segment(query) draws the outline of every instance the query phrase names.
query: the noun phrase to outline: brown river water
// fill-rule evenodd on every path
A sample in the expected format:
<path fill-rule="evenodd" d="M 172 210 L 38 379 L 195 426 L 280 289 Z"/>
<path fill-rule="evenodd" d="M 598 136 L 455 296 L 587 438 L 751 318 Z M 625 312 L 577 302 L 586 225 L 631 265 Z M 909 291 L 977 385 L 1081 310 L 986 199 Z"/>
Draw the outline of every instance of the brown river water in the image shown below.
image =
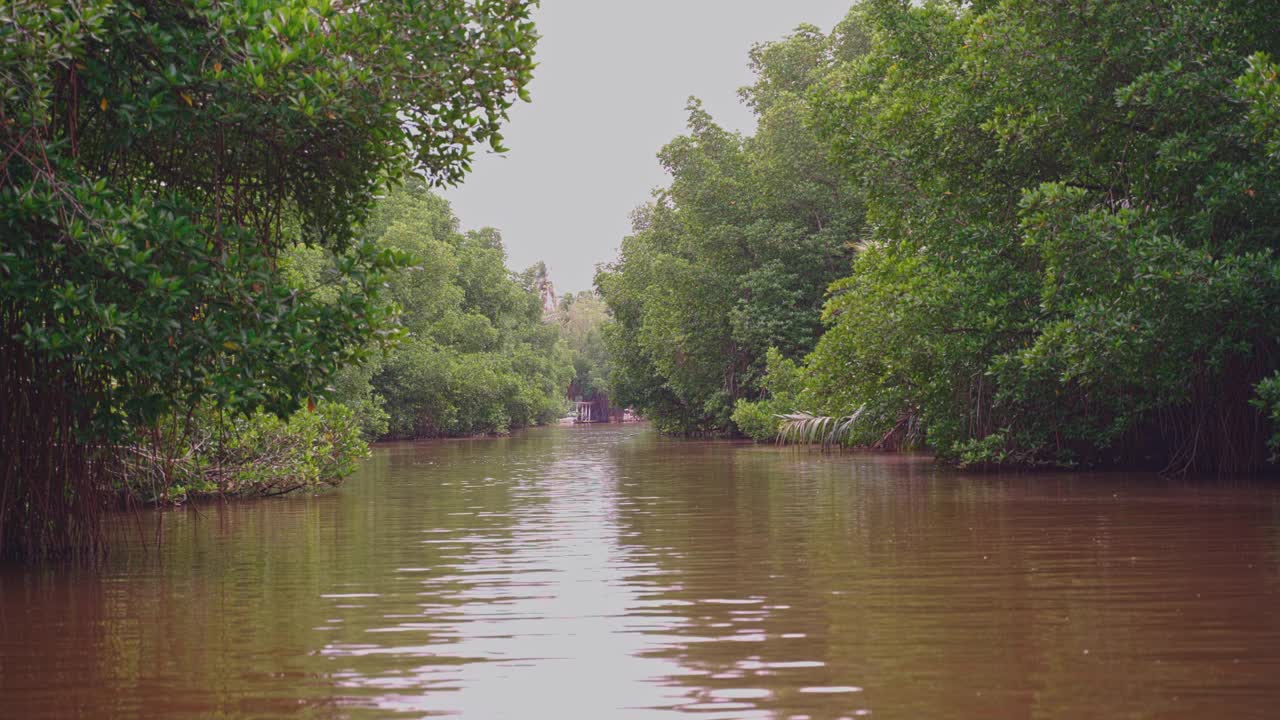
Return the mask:
<path fill-rule="evenodd" d="M 830 455 L 744 444 L 674 441 L 632 425 L 539 429 L 507 438 L 383 446 L 343 488 L 321 495 L 148 513 L 126 523 L 133 541 L 98 569 L 0 567 L 0 718 L 374 718 L 458 716 L 469 718 L 706 718 L 1280 718 L 1280 481 L 1174 481 L 1134 474 L 966 475 L 938 468 L 925 458 L 860 454 Z"/>

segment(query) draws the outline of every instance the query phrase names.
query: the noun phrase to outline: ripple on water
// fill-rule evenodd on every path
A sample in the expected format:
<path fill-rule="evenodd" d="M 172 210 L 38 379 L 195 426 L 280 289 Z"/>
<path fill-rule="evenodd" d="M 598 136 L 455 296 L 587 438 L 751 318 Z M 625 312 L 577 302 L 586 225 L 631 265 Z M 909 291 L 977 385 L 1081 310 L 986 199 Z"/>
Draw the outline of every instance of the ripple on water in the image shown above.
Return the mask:
<path fill-rule="evenodd" d="M 800 693 L 813 694 L 834 694 L 855 693 L 862 692 L 863 688 L 855 686 L 811 686 L 798 689 Z"/>
<path fill-rule="evenodd" d="M 662 440 L 641 426 L 536 430 L 505 439 L 381 445 L 358 475 L 338 492 L 269 503 L 230 503 L 164 517 L 163 551 L 113 556 L 107 575 L 0 570 L 0 717 L 80 717 L 88 707 L 105 717 L 309 716 L 526 718 L 792 720 L 863 717 L 874 710 L 885 717 L 1162 717 L 1271 717 L 1280 682 L 1280 484 L 1159 481 L 1133 475 L 962 476 L 904 456 L 807 453 L 746 445 Z"/>

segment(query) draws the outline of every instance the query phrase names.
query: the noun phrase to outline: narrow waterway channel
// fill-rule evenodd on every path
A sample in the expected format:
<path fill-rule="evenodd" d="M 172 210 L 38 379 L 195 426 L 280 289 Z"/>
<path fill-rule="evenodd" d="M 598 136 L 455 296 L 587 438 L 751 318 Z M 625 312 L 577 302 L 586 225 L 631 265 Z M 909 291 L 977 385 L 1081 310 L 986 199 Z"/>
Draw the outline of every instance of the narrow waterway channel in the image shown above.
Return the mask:
<path fill-rule="evenodd" d="M 351 482 L 330 494 L 147 514 L 129 526 L 132 546 L 114 554 L 104 569 L 0 568 L 0 718 L 367 718 L 451 715 L 473 718 L 975 718 L 1275 718 L 1280 697 L 1280 485 L 1263 481 L 1169 481 L 1146 475 L 965 475 L 938 469 L 926 459 L 880 455 L 832 456 L 744 444 L 666 441 L 644 426 L 539 429 L 508 438 L 381 446 Z"/>

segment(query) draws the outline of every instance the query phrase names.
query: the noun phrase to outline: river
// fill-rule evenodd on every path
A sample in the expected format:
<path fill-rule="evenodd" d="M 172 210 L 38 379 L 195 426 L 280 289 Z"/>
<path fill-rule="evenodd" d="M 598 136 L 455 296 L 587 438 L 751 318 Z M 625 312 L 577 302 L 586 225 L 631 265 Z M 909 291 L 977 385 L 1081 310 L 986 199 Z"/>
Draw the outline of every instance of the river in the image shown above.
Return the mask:
<path fill-rule="evenodd" d="M 468 718 L 706 718 L 1275 718 L 1280 711 L 1280 485 L 1263 481 L 1175 481 L 1134 474 L 965 475 L 937 467 L 926 458 L 873 454 L 832 455 L 751 445 L 662 439 L 644 425 L 541 428 L 509 438 L 382 445 L 348 484 L 327 494 L 145 513 L 124 523 L 131 541 L 99 568 L 0 568 L 0 718 L 372 718 L 458 715 Z"/>

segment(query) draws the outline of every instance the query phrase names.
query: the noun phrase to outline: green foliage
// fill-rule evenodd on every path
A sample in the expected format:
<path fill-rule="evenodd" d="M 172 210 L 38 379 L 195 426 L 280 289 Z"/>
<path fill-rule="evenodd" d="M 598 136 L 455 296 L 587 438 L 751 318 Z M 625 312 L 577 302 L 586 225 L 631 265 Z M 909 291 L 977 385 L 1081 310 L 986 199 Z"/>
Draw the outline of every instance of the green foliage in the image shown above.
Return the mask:
<path fill-rule="evenodd" d="M 614 363 L 609 382 L 620 404 L 630 405 L 666 432 L 723 434 L 735 431 L 731 416 L 738 400 L 760 398 L 766 353 L 772 346 L 794 360 L 810 351 L 821 332 L 819 317 L 825 287 L 847 270 L 850 243 L 862 225 L 862 209 L 855 192 L 827 161 L 828 150 L 811 129 L 810 89 L 821 81 L 831 61 L 856 51 L 857 39 L 840 32 L 827 37 L 807 25 L 783 41 L 755 47 L 750 58 L 758 80 L 741 94 L 758 116 L 756 135 L 743 138 L 716 125 L 695 99 L 689 106 L 689 133 L 670 142 L 659 155 L 672 178 L 670 186 L 633 217 L 634 234 L 623 242 L 620 260 L 597 275 L 597 285 L 616 322 L 604 334 Z"/>
<path fill-rule="evenodd" d="M 1254 139 L 1263 144 L 1273 159 L 1280 158 L 1280 68 L 1267 53 L 1258 52 L 1248 58 L 1248 71 L 1236 81 L 1242 101 L 1246 103 L 1248 119 L 1256 134 Z"/>
<path fill-rule="evenodd" d="M 354 471 L 358 461 L 368 455 L 368 447 L 357 432 L 355 413 L 342 405 L 321 400 L 313 408 L 300 410 L 286 420 L 260 410 L 248 416 L 233 415 L 205 406 L 184 419 L 165 418 L 145 442 L 129 448 L 117 479 L 118 489 L 144 501 L 155 503 L 178 503 L 206 496 L 273 496 L 301 490 L 313 490 L 335 485 Z"/>
<path fill-rule="evenodd" d="M 1013 0 L 973 3 L 865 0 L 827 37 L 810 27 L 752 52 L 758 82 L 742 94 L 761 119 L 756 137 L 742 138 L 718 128 L 695 102 L 688 133 L 662 150 L 673 183 L 637 219 L 618 262 L 597 278 L 617 322 L 608 334 L 618 392 L 670 432 L 722 431 L 734 426 L 759 440 L 779 435 L 885 448 L 929 443 L 940 456 L 967 465 L 1069 466 L 1120 463 L 1153 465 L 1171 470 L 1253 471 L 1265 461 L 1280 342 L 1280 111 L 1280 30 L 1264 6 L 1242 0 L 1123 1 L 1070 3 Z M 828 288 L 821 339 L 813 310 L 819 288 Z M 856 239 L 857 257 L 844 267 L 843 242 Z"/>
<path fill-rule="evenodd" d="M 930 443 L 944 456 L 969 464 L 1158 463 L 1172 469 L 1255 469 L 1262 460 L 1261 420 L 1249 401 L 1254 386 L 1275 370 L 1280 323 L 1280 267 L 1275 256 L 1280 218 L 1277 183 L 1275 66 L 1258 50 L 1276 51 L 1280 36 L 1264 9 L 1248 2 L 984 3 L 961 7 L 936 1 L 917 5 L 875 0 L 856 8 L 848 21 L 863 26 L 870 50 L 837 68 L 815 96 L 823 129 L 850 179 L 863 189 L 872 234 L 850 277 L 836 284 L 825 314 L 830 327 L 808 362 L 811 388 L 835 414 L 863 406 L 869 436 L 913 418 L 923 423 Z"/>
<path fill-rule="evenodd" d="M 590 401 L 610 392 L 608 380 L 612 364 L 605 338 L 606 327 L 610 320 L 607 307 L 603 301 L 595 292 L 582 291 L 574 295 L 565 295 L 561 300 L 556 314 L 560 327 L 560 333 L 572 354 L 574 377 L 569 386 L 569 398 Z"/>
<path fill-rule="evenodd" d="M 398 335 L 390 307 L 378 296 L 384 280 L 407 260 L 403 254 L 356 237 L 353 231 L 385 184 L 414 172 L 436 183 L 456 182 L 468 170 L 474 144 L 502 145 L 498 127 L 530 78 L 534 41 L 528 1 L 334 3 L 324 0 L 202 0 L 186 3 L 93 0 L 71 3 L 17 1 L 0 7 L 0 354 L 12 360 L 4 369 L 5 408 L 25 408 L 4 419 L 0 451 L 15 459 L 21 449 L 78 443 L 98 454 L 129 441 L 166 416 L 211 403 L 233 414 L 265 409 L 285 416 L 327 388 L 338 370 Z M 3 476 L 0 528 L 25 528 L 12 541 L 29 547 L 54 519 L 29 521 L 31 493 L 99 506 L 103 487 L 87 468 L 88 458 L 75 468 L 30 462 Z M 340 278 L 324 299 L 299 291 L 278 272 L 278 257 L 297 242 L 331 254 Z M 90 512 L 49 507 L 48 513 Z"/>
<path fill-rule="evenodd" d="M 5 180 L 0 196 L 5 248 L 0 257 L 0 299 L 19 308 L 12 339 L 43 359 L 70 363 L 87 386 L 80 396 L 97 434 L 116 435 L 171 408 L 211 399 L 229 408 L 289 410 L 367 346 L 366 337 L 386 328 L 387 313 L 377 302 L 377 287 L 402 257 L 359 243 L 343 254 L 340 267 L 349 282 L 334 301 L 320 305 L 281 282 L 272 260 L 289 241 L 300 238 L 342 250 L 382 179 L 412 169 L 449 182 L 462 177 L 474 142 L 498 142 L 497 125 L 529 74 L 532 37 L 524 4 L 446 2 L 416 9 L 394 3 L 370 3 L 353 13 L 315 2 L 242 2 L 181 5 L 114 3 L 10 5 L 3 44 Z"/>
<path fill-rule="evenodd" d="M 796 362 L 784 356 L 775 348 L 770 348 L 766 356 L 766 373 L 762 383 L 766 392 L 761 399 L 754 401 L 738 399 L 731 419 L 741 433 L 757 441 L 773 440 L 777 438 L 784 415 L 795 413 L 798 408 L 812 407 L 812 401 L 804 385 L 805 377 Z"/>
<path fill-rule="evenodd" d="M 339 404 L 321 401 L 311 410 L 302 410 L 284 420 L 260 410 L 247 418 L 232 418 L 217 432 L 225 439 L 207 466 L 218 473 L 218 493 L 272 495 L 336 484 L 354 471 L 357 460 L 367 455 L 367 446 L 354 429 L 355 417 L 351 410 Z"/>
<path fill-rule="evenodd" d="M 541 300 L 506 268 L 506 256 L 499 233 L 491 228 L 463 234 L 448 204 L 420 183 L 411 183 L 387 196 L 378 206 L 366 228 L 369 243 L 382 250 L 403 253 L 414 258 L 414 266 L 388 277 L 386 292 L 396 304 L 405 336 L 396 346 L 359 367 L 340 372 L 333 397 L 354 411 L 367 438 L 411 438 L 499 433 L 556 419 L 564 412 L 564 389 L 569 385 L 572 371 L 570 351 L 559 339 L 558 327 L 543 323 Z M 314 265 L 315 254 L 304 248 L 290 255 L 289 263 L 294 279 L 321 293 L 342 277 L 334 268 Z"/>
<path fill-rule="evenodd" d="M 1254 402 L 1256 406 L 1264 412 L 1270 422 L 1273 433 L 1267 443 L 1273 453 L 1272 459 L 1273 463 L 1280 455 L 1280 372 L 1259 383 L 1257 387 L 1257 397 Z"/>

